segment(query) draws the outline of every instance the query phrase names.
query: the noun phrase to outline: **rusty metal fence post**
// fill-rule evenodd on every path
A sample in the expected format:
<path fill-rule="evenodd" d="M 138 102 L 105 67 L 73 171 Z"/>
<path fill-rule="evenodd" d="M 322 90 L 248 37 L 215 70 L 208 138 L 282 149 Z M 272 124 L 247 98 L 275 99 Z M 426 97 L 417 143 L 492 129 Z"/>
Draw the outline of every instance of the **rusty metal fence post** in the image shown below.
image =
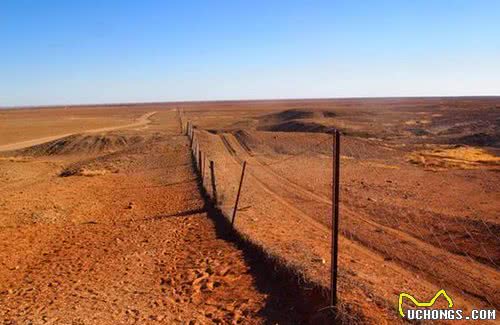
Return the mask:
<path fill-rule="evenodd" d="M 203 156 L 203 161 L 202 176 L 203 186 L 204 184 L 205 172 L 207 161 L 207 156 L 205 153 Z"/>
<path fill-rule="evenodd" d="M 333 136 L 333 154 L 332 193 L 332 220 L 331 249 L 331 295 L 330 304 L 333 308 L 337 306 L 337 291 L 338 269 L 338 244 L 339 222 L 339 200 L 340 178 L 340 132 L 335 129 Z"/>
<path fill-rule="evenodd" d="M 237 211 L 239 201 L 241 192 L 242 185 L 244 177 L 246 166 L 247 162 L 245 160 L 243 164 L 242 171 L 240 181 L 237 194 L 233 212 L 231 222 L 231 224 L 234 228 L 234 223 Z"/>
<path fill-rule="evenodd" d="M 202 155 L 201 151 L 199 147 L 199 144 L 198 146 L 198 171 L 201 177 L 202 177 L 201 173 L 202 167 Z"/>
<path fill-rule="evenodd" d="M 213 199 L 212 197 L 213 202 L 217 205 L 217 193 L 216 189 L 215 172 L 214 161 L 210 160 L 210 169 L 211 179 L 212 193 Z"/>

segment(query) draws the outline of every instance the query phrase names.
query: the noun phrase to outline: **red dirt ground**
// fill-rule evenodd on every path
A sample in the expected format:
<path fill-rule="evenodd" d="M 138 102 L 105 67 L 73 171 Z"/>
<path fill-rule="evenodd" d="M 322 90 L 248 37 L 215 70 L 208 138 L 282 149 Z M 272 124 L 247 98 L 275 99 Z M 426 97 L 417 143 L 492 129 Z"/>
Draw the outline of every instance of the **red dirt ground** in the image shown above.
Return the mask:
<path fill-rule="evenodd" d="M 324 287 L 329 285 L 331 206 L 331 137 L 325 134 L 332 127 L 343 129 L 342 154 L 340 273 L 340 297 L 351 312 L 375 324 L 383 320 L 397 321 L 396 307 L 399 292 L 409 292 L 422 297 L 431 297 L 442 287 L 452 294 L 456 305 L 466 310 L 473 308 L 499 308 L 500 273 L 498 201 L 500 160 L 497 155 L 499 134 L 494 122 L 498 117 L 498 100 L 488 99 L 393 101 L 369 100 L 357 105 L 352 101 L 289 102 L 283 111 L 246 110 L 236 107 L 203 111 L 195 107 L 186 107 L 184 117 L 196 126 L 196 140 L 209 159 L 215 162 L 215 179 L 218 201 L 226 215 L 231 216 L 243 160 L 248 163 L 242 200 L 236 228 L 256 244 L 312 282 Z M 421 155 L 427 160 L 415 162 L 415 155 Z M 211 184 L 211 176 L 207 173 L 207 184 Z"/>
<path fill-rule="evenodd" d="M 298 282 L 305 293 L 329 287 L 331 208 L 331 138 L 326 133 L 337 127 L 343 132 L 341 158 L 340 314 L 346 323 L 401 323 L 396 304 L 400 292 L 408 292 L 425 301 L 444 287 L 453 298 L 456 308 L 498 308 L 500 281 L 499 228 L 499 159 L 498 98 L 416 98 L 183 103 L 118 106 L 105 110 L 95 107 L 0 112 L 0 124 L 9 138 L 1 146 L 61 134 L 73 135 L 24 149 L 0 153 L 0 318 L 7 323 L 46 323 L 103 324 L 128 323 L 269 323 L 292 324 L 312 315 L 303 297 L 290 289 L 289 282 Z M 249 162 L 235 228 L 244 240 L 263 251 L 277 266 L 289 270 L 288 278 L 273 278 L 275 269 L 228 236 L 226 229 L 209 217 L 192 168 L 187 137 L 181 136 L 177 108 L 196 125 L 196 140 L 207 159 L 215 161 L 216 202 L 226 216 L 231 215 L 243 160 Z M 142 115 L 157 111 L 142 125 L 112 131 L 108 129 L 133 123 Z M 203 178 L 209 195 L 214 196 L 208 167 Z M 66 120 L 50 131 L 48 125 L 60 114 Z M 108 131 L 82 133 L 95 128 Z M 98 121 L 99 113 L 108 118 Z"/>
<path fill-rule="evenodd" d="M 30 158 L 23 162 L 7 159 L 0 161 L 1 170 L 10 173 L 9 182 L 3 181 L 0 190 L 0 317 L 4 324 L 69 324 L 188 323 L 192 324 L 225 323 L 258 324 L 290 321 L 299 319 L 287 297 L 260 269 L 259 263 L 222 237 L 204 209 L 204 202 L 198 193 L 197 183 L 190 164 L 186 137 L 178 135 L 178 123 L 171 112 L 165 111 L 158 114 L 149 130 L 140 132 L 146 141 L 94 159 L 73 156 L 57 155 L 41 158 Z M 89 177 L 75 175 L 66 177 L 58 176 L 63 168 L 76 162 L 92 170 L 108 171 Z M 135 131 L 120 131 L 126 136 Z"/>

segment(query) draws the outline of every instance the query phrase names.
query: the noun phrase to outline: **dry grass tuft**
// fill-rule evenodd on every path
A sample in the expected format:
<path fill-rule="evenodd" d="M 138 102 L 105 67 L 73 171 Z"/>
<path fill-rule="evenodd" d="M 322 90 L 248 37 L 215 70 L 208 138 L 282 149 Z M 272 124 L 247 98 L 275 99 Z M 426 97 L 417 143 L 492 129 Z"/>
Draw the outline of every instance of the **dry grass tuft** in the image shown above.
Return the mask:
<path fill-rule="evenodd" d="M 414 152 L 409 155 L 408 161 L 416 165 L 422 166 L 427 169 L 432 170 L 463 169 L 477 169 L 482 168 L 496 170 L 500 169 L 500 158 L 489 153 L 485 150 L 473 147 L 465 146 L 458 147 L 445 147 L 418 151 Z"/>
<path fill-rule="evenodd" d="M 109 171 L 104 169 L 96 170 L 92 170 L 82 169 L 77 175 L 90 177 L 97 176 L 101 176 L 109 173 Z"/>

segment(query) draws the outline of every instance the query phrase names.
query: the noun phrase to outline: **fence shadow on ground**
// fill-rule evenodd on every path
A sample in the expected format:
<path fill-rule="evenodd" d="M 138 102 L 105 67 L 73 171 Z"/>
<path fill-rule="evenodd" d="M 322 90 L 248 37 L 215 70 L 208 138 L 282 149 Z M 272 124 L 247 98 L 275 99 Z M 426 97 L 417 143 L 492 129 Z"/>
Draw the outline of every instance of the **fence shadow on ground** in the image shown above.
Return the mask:
<path fill-rule="evenodd" d="M 293 270 L 270 255 L 262 248 L 247 239 L 233 228 L 229 219 L 225 216 L 205 190 L 200 176 L 199 175 L 197 185 L 204 202 L 203 209 L 213 221 L 215 225 L 217 237 L 232 243 L 243 252 L 245 262 L 249 267 L 257 289 L 268 296 L 266 304 L 260 315 L 266 319 L 266 323 L 273 324 L 334 324 L 334 314 L 330 313 L 322 313 L 318 316 L 317 311 L 328 304 L 328 295 L 323 289 L 304 283 L 302 277 Z M 195 159 L 193 159 L 193 172 L 198 175 Z M 340 321 L 335 323 L 342 324 Z"/>

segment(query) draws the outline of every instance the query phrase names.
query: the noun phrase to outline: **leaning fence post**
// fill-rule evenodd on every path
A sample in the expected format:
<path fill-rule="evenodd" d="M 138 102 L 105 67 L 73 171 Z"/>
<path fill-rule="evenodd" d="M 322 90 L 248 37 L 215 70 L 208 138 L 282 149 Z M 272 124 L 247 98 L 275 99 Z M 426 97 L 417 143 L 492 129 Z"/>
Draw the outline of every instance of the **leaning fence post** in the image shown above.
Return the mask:
<path fill-rule="evenodd" d="M 333 157 L 332 162 L 333 162 L 332 196 L 332 215 L 331 254 L 331 295 L 330 304 L 333 308 L 337 306 L 337 289 L 338 267 L 338 243 L 339 221 L 339 197 L 340 165 L 340 132 L 335 129 L 333 136 Z"/>
<path fill-rule="evenodd" d="M 242 185 L 244 177 L 246 166 L 246 161 L 244 161 L 242 171 L 239 185 L 235 203 L 233 212 L 232 217 L 231 224 L 234 228 L 234 223 L 236 215 L 238 205 L 241 192 Z"/>

